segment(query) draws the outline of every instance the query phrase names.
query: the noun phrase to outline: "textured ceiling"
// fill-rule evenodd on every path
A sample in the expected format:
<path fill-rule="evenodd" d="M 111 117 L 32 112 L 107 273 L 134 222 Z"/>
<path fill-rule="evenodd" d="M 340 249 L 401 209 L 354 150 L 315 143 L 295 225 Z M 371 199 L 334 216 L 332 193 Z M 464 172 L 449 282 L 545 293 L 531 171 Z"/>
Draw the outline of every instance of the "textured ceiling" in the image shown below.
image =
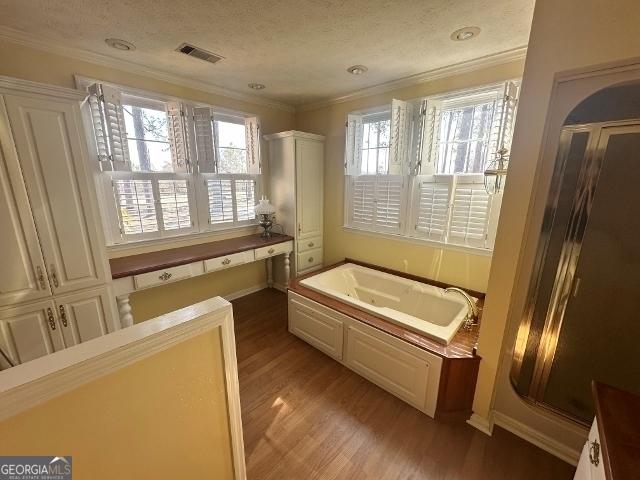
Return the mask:
<path fill-rule="evenodd" d="M 245 87 L 248 82 L 261 82 L 268 87 L 258 95 L 296 105 L 318 101 L 437 68 L 521 47 L 527 44 L 535 0 L 279 0 L 270 2 L 243 0 L 228 1 L 178 0 L 0 0 L 0 24 L 53 43 L 108 55 L 166 72 L 247 93 L 257 93 Z M 224 60 L 214 65 L 181 55 L 173 50 L 183 42 L 189 42 L 223 56 Z M 482 29 L 480 37 L 464 42 L 452 42 L 449 37 L 453 30 L 475 24 Z M 107 47 L 103 40 L 110 36 L 133 42 L 138 48 L 132 52 L 121 52 Z M 364 64 L 370 69 L 364 76 L 354 76 L 344 70 L 352 64 Z"/>

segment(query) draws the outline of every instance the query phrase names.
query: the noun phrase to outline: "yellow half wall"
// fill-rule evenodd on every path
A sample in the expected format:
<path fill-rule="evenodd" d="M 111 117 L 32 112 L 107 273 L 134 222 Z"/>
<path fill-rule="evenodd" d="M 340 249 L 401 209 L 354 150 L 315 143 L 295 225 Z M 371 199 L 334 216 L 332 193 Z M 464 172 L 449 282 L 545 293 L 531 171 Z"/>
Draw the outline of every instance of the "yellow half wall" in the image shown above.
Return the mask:
<path fill-rule="evenodd" d="M 224 480 L 233 478 L 233 466 L 224 377 L 224 366 L 219 328 L 188 340 L 89 383 L 0 423 L 0 455 L 71 455 L 73 459 L 73 477 L 82 480 L 137 480 L 141 479 L 170 480 L 185 478 L 212 478 Z"/>

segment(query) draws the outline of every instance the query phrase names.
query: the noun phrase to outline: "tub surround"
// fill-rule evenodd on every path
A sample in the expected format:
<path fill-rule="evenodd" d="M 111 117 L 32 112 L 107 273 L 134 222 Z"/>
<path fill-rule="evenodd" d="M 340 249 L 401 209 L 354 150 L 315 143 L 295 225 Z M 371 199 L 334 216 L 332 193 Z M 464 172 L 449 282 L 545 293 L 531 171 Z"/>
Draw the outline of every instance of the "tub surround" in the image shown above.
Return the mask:
<path fill-rule="evenodd" d="M 427 396 L 432 395 L 435 406 L 432 410 L 414 402 L 408 401 L 422 411 L 438 419 L 465 419 L 470 415 L 479 366 L 481 358 L 474 353 L 478 338 L 479 324 L 469 329 L 460 328 L 448 346 L 444 345 L 427 336 L 418 333 L 349 304 L 305 287 L 299 283 L 306 278 L 348 263 L 353 263 L 443 288 L 455 285 L 447 285 L 416 276 L 378 267 L 351 259 L 346 260 L 303 277 L 293 280 L 289 288 L 290 296 L 290 314 L 289 319 L 291 332 L 291 302 L 302 300 L 308 302 L 307 307 L 327 308 L 335 312 L 350 325 L 346 325 L 344 339 L 339 339 L 338 350 L 348 343 L 347 337 L 352 328 L 358 329 L 361 324 L 372 333 L 377 331 L 380 336 L 395 342 L 401 340 L 400 349 L 404 344 L 411 351 L 410 356 L 420 356 L 420 350 L 432 358 L 439 358 L 432 363 L 427 371 L 428 376 L 433 377 L 439 373 L 435 388 L 437 392 L 427 392 Z M 340 351 L 322 350 L 335 359 L 349 366 L 348 359 L 343 359 Z M 480 292 L 466 291 L 480 300 L 476 303 L 481 307 L 485 296 Z M 401 395 L 379 382 L 372 380 L 379 385 L 404 399 Z"/>

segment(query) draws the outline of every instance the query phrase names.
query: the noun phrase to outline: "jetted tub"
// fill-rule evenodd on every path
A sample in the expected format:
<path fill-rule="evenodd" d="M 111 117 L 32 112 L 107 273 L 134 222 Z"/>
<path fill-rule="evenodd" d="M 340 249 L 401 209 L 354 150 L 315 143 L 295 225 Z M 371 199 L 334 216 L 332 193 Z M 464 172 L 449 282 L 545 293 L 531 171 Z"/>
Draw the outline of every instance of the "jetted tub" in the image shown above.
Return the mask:
<path fill-rule="evenodd" d="M 447 293 L 440 288 L 351 263 L 347 263 L 302 280 L 300 284 L 310 289 L 352 305 L 432 338 L 440 343 L 449 344 L 464 321 L 468 311 L 467 301 L 459 294 L 454 292 Z"/>

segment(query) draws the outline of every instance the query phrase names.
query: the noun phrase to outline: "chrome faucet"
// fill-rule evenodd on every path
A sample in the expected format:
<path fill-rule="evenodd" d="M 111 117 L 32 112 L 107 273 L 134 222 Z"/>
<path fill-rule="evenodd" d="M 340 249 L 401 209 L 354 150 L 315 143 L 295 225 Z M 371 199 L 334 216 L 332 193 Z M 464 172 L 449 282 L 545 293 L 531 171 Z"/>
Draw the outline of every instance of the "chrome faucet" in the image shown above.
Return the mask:
<path fill-rule="evenodd" d="M 465 326 L 470 327 L 477 324 L 479 313 L 478 307 L 477 306 L 473 299 L 468 293 L 461 289 L 456 287 L 449 287 L 443 290 L 446 293 L 452 292 L 456 292 L 460 294 L 464 297 L 467 302 L 468 306 L 468 310 L 467 314 L 465 318 Z"/>

